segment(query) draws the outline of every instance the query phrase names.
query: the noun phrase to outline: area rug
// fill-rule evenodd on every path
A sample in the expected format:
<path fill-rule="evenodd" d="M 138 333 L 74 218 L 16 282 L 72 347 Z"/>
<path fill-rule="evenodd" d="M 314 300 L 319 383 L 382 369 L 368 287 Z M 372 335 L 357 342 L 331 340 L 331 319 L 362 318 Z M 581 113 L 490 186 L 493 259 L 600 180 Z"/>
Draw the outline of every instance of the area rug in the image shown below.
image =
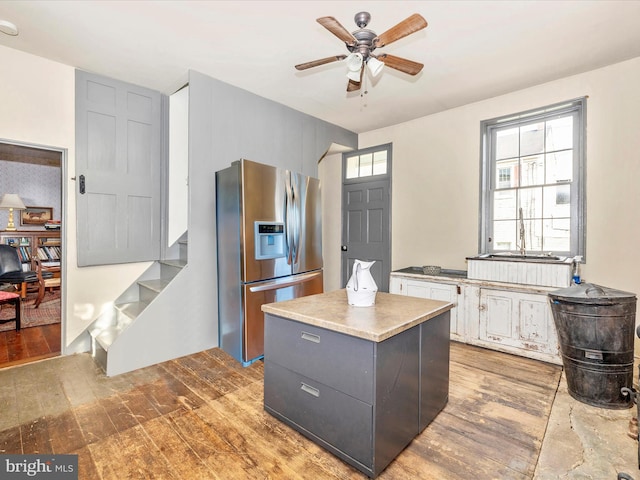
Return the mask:
<path fill-rule="evenodd" d="M 46 325 L 61 322 L 60 293 L 58 289 L 51 292 L 46 292 L 45 296 L 38 308 L 34 308 L 35 295 L 31 294 L 22 303 L 22 308 L 21 327 L 24 328 Z M 3 305 L 0 311 L 0 319 L 14 318 L 14 307 Z M 11 322 L 10 323 L 0 324 L 0 332 L 11 330 L 15 330 L 15 323 Z"/>

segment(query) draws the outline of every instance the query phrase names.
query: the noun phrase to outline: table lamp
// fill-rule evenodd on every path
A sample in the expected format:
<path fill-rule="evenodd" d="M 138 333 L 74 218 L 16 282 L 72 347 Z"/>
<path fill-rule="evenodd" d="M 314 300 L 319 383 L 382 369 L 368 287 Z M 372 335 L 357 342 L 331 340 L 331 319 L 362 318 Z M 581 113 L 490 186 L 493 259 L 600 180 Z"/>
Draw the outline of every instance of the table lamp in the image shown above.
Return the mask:
<path fill-rule="evenodd" d="M 17 194 L 4 194 L 0 202 L 0 209 L 9 209 L 9 214 L 8 223 L 5 230 L 8 231 L 15 231 L 16 229 L 14 222 L 13 213 L 14 209 L 20 210 L 26 208 L 23 202 Z"/>

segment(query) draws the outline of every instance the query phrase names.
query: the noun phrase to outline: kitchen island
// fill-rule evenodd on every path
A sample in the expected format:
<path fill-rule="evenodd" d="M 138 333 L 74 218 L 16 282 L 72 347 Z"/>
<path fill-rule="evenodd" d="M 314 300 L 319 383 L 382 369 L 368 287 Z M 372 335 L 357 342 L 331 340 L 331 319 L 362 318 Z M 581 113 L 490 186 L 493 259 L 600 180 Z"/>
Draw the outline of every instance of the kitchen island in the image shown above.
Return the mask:
<path fill-rule="evenodd" d="M 448 397 L 449 371 L 449 312 L 452 306 L 449 302 L 410 297 L 379 292 L 373 307 L 354 307 L 348 305 L 345 289 L 264 305 L 262 309 L 265 313 L 264 406 L 266 411 L 372 478 L 376 477 L 437 415 L 446 404 Z"/>

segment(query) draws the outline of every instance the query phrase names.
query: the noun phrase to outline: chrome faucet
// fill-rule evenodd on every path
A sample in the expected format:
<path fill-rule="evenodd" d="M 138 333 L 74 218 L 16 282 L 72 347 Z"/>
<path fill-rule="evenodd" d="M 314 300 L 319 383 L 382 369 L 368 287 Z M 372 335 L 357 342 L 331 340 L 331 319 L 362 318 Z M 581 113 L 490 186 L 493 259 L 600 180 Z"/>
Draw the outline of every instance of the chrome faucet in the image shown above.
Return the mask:
<path fill-rule="evenodd" d="M 520 250 L 520 255 L 525 256 L 526 247 L 525 236 L 525 230 L 523 216 L 523 210 L 521 206 L 519 209 L 519 228 Z"/>

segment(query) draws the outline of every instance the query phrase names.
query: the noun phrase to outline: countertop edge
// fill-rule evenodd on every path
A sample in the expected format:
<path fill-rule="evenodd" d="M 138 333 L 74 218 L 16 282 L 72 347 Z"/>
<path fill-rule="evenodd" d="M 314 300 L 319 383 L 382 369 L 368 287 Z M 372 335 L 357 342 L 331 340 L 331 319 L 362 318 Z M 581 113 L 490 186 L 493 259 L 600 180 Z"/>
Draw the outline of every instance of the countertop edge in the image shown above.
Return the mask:
<path fill-rule="evenodd" d="M 539 285 L 511 283 L 492 280 L 473 279 L 462 277 L 455 278 L 453 277 L 435 276 L 418 273 L 398 272 L 391 272 L 389 277 L 411 278 L 451 285 L 462 284 L 472 286 L 490 288 L 502 290 L 518 291 L 528 293 L 536 293 L 547 294 L 567 287 Z"/>

